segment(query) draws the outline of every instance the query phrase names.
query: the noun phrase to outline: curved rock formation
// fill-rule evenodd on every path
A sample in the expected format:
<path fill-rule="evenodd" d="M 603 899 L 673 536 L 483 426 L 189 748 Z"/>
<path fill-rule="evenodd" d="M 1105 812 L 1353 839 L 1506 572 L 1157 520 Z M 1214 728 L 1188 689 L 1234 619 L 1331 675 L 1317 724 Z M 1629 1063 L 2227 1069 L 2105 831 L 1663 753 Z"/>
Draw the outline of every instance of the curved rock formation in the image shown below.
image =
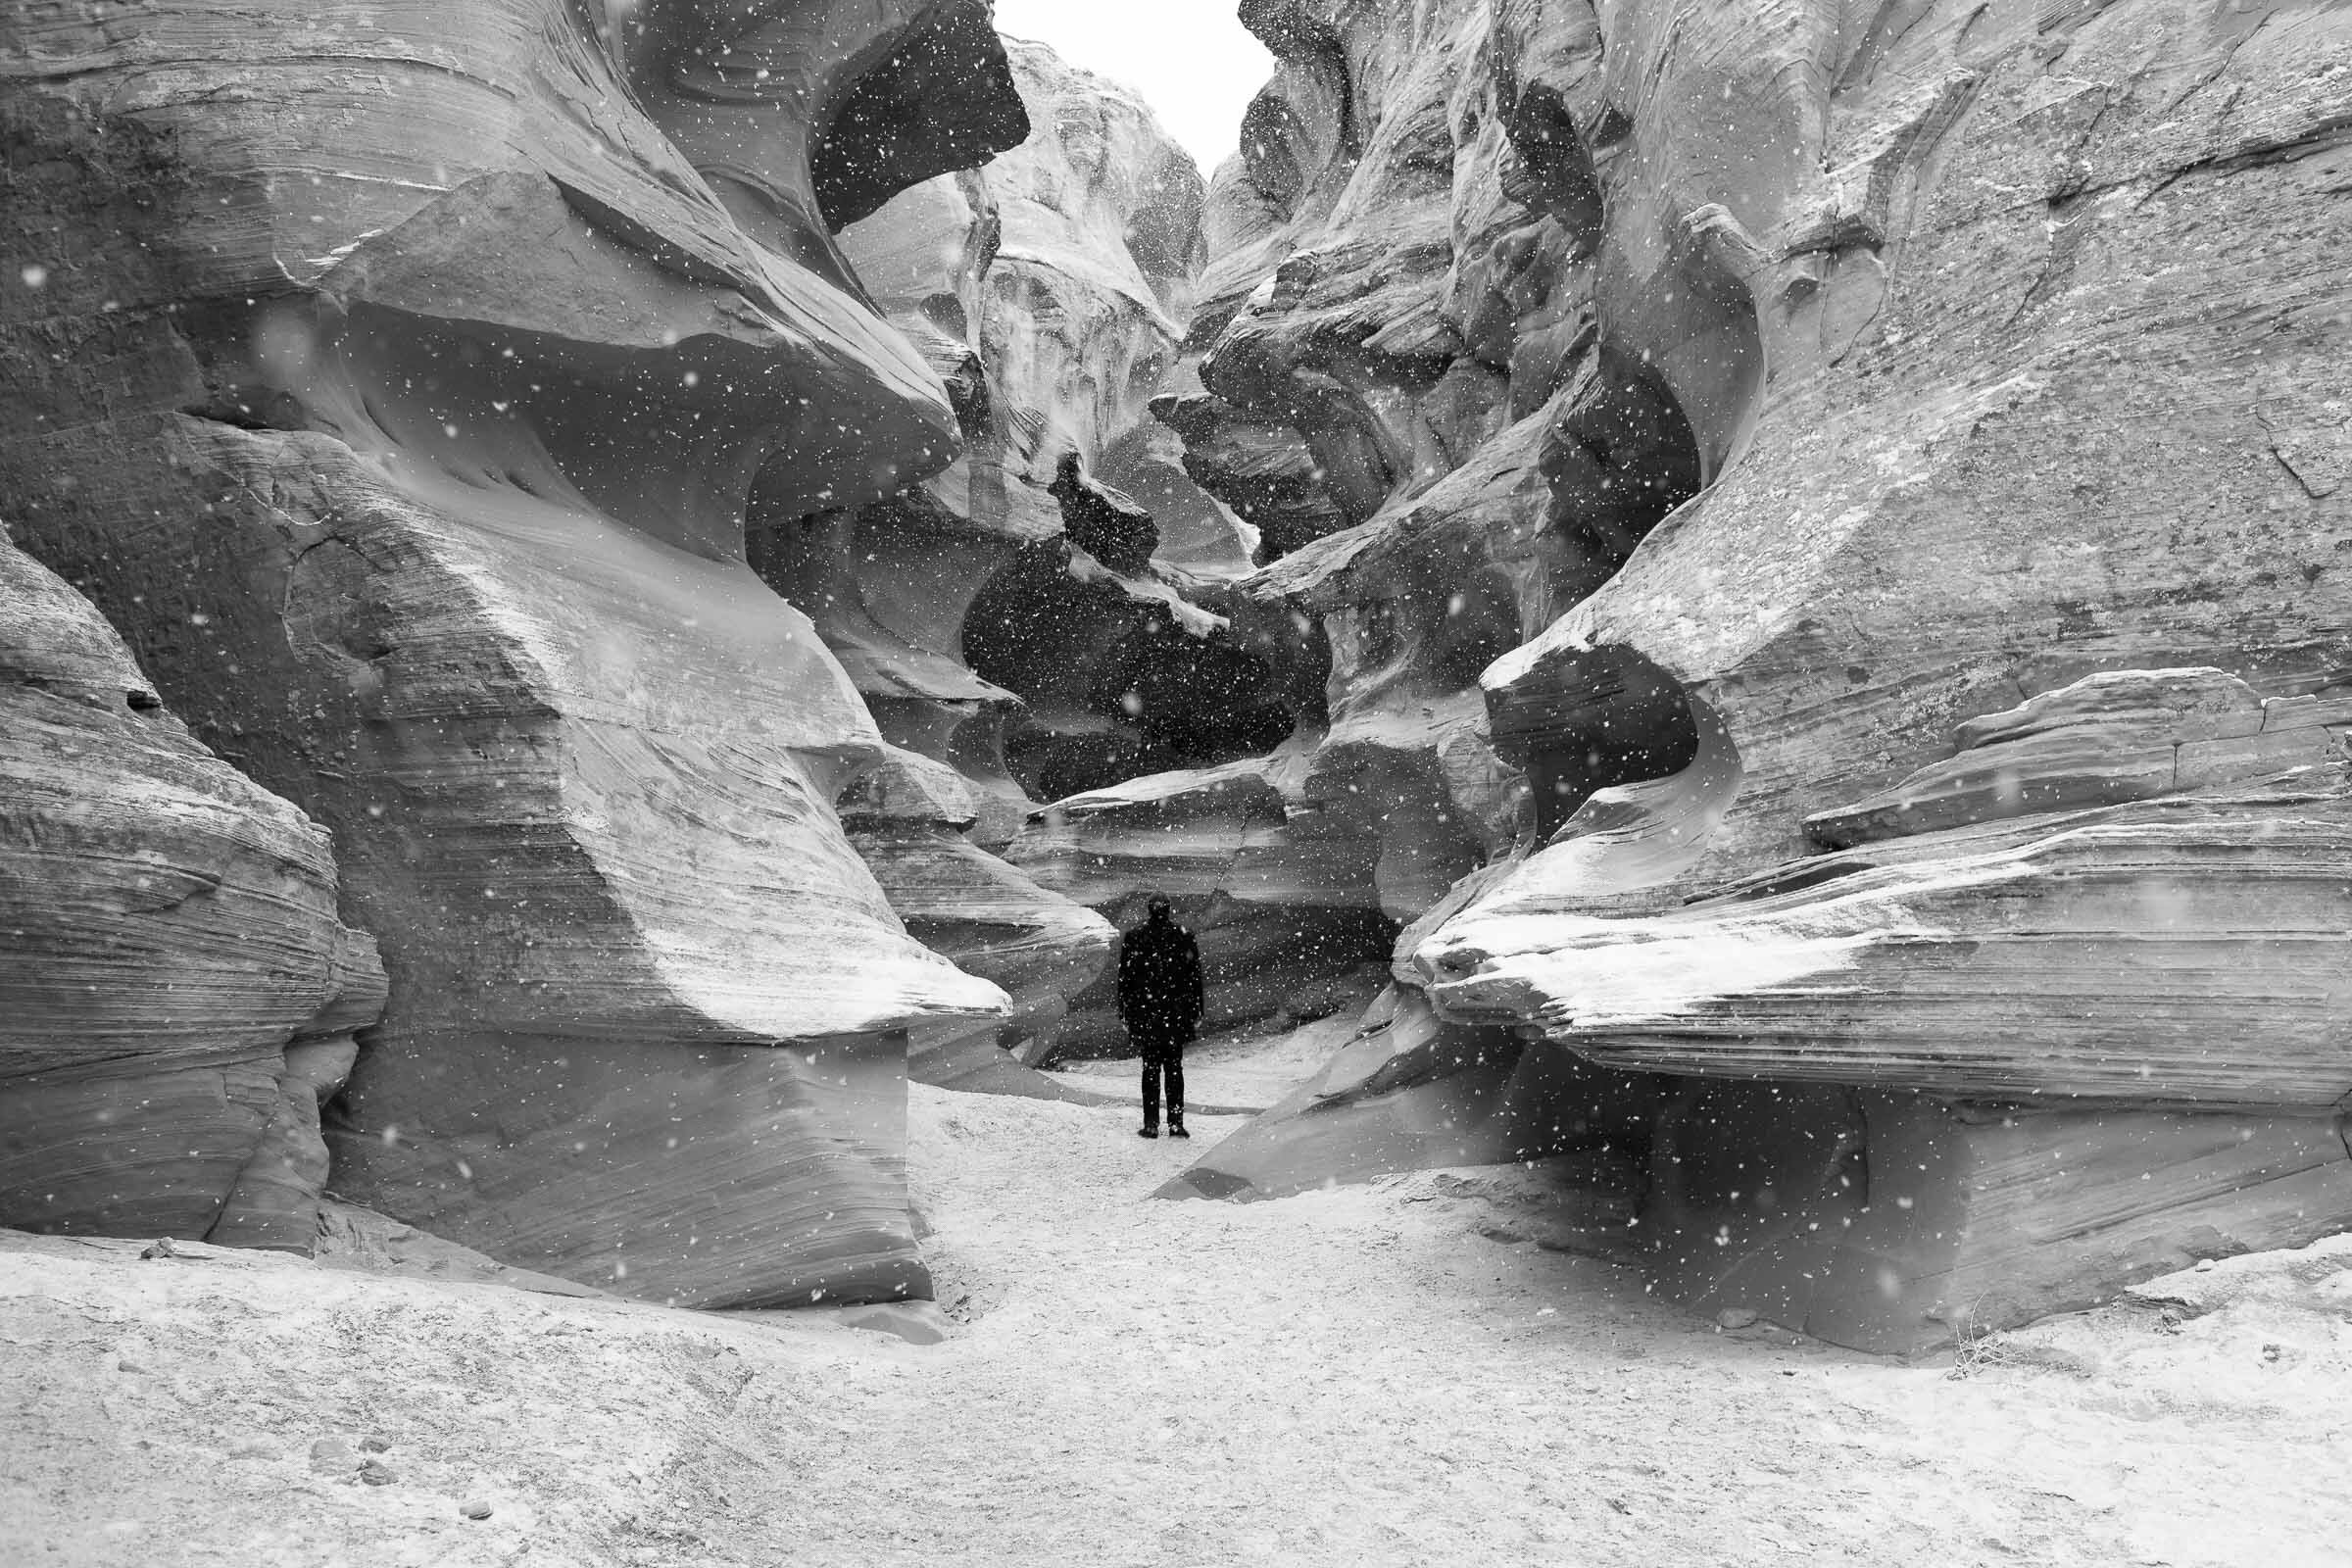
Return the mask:
<path fill-rule="evenodd" d="M 844 233 L 841 241 L 860 279 L 890 316 L 941 362 L 969 359 L 979 394 L 964 402 L 970 449 L 926 488 L 977 534 L 1022 544 L 1059 534 L 1062 514 L 1049 491 L 1067 453 L 1122 488 L 1165 487 L 1180 504 L 1152 508 L 1188 531 L 1176 549 L 1238 568 L 1232 524 L 1176 472 L 1169 448 L 1149 439 L 1148 402 L 1163 390 L 1202 264 L 1202 186 L 1197 170 L 1133 92 L 1070 66 L 1040 44 L 1008 42 L 1009 62 L 1034 126 L 1026 141 L 978 170 L 915 185 Z"/>
<path fill-rule="evenodd" d="M 1405 1170 L 1567 1160 L 1577 1187 L 1614 1198 L 1628 1230 L 1647 1180 L 1642 1161 L 1660 1096 L 1660 1082 L 1595 1068 L 1565 1053 L 1528 1045 L 1503 1030 L 1442 1021 L 1423 998 L 1391 992 L 1368 1009 L 1355 1035 L 1321 1071 L 1174 1179 L 1156 1196 L 1249 1200 L 1279 1197 Z M 1630 1255 L 1634 1238 L 1622 1235 L 1594 1249 Z"/>
<path fill-rule="evenodd" d="M 129 30 L 73 7 L 21 10 L 0 26 L 10 75 L 9 251 L 43 261 L 6 288 L 0 337 L 15 412 L 0 442 L 0 490 L 18 500 L 24 543 L 98 600 L 200 737 L 334 830 L 350 917 L 381 937 L 393 985 L 384 1019 L 330 1116 L 339 1192 L 509 1260 L 682 1303 L 768 1303 L 922 1290 L 902 1186 L 903 1030 L 1002 1008 L 1002 992 L 912 943 L 835 819 L 833 801 L 884 744 L 841 663 L 745 563 L 747 496 L 794 515 L 884 497 L 951 461 L 959 433 L 938 374 L 862 298 L 828 231 L 902 187 L 1019 140 L 1027 123 L 981 1 L 609 7 L 535 0 L 413 7 L 392 18 L 185 0 Z"/>
<path fill-rule="evenodd" d="M 1201 261 L 1200 175 L 1132 93 L 1068 66 L 1043 46 L 1013 42 L 1009 58 L 1036 125 L 1028 140 L 982 170 L 914 187 L 843 236 L 849 254 L 884 308 L 941 366 L 959 365 L 971 390 L 958 403 L 969 450 L 921 490 L 859 513 L 851 549 L 824 551 L 849 580 L 813 582 L 793 566 L 767 573 L 846 655 L 893 741 L 962 767 L 998 797 L 1020 799 L 993 762 L 1003 726 L 1050 745 L 1062 725 L 1050 686 L 1091 635 L 1075 628 L 1035 640 L 1021 621 L 1036 612 L 1126 632 L 1155 618 L 1205 637 L 1216 620 L 1179 603 L 1189 589 L 1245 567 L 1238 524 L 1186 479 L 1146 405 L 1163 387 Z M 884 622 L 901 654 L 870 674 L 851 655 L 879 641 L 860 622 Z M 808 524 L 762 505 L 754 533 Z M 1115 694 L 1092 729 L 1127 727 Z M 989 811 L 984 832 L 1002 841 L 1018 822 Z M 1148 508 L 1104 486 L 1136 488 Z"/>
<path fill-rule="evenodd" d="M 1115 916 L 1122 928 L 1140 923 L 1151 895 L 1168 897 L 1200 943 L 1207 989 L 1206 1032 L 1286 1014 L 1301 1019 L 1321 1016 L 1339 1003 L 1320 999 L 1352 971 L 1380 962 L 1392 947 L 1396 926 L 1378 909 L 1367 849 L 1359 839 L 1318 836 L 1311 814 L 1296 797 L 1296 754 L 1147 776 L 1110 788 L 1072 795 L 1038 812 L 1007 855 L 1043 886 Z M 1108 978 L 1078 998 L 1056 1046 L 1066 1054 L 1116 1054 L 1125 1046 Z"/>
<path fill-rule="evenodd" d="M 4 22 L 13 279 L 0 278 L 0 483 L 25 545 L 104 609 L 197 736 L 333 830 L 346 915 L 384 939 L 391 1000 L 330 1120 L 345 1192 L 513 1260 L 684 1302 L 767 1303 L 921 1291 L 897 1165 L 905 1040 L 950 1076 L 1115 1039 L 1099 977 L 1115 917 L 1164 888 L 1201 932 L 1224 1022 L 1326 1008 L 1374 954 L 1402 987 L 1337 1062 L 1191 1184 L 1260 1192 L 1434 1158 L 1570 1157 L 1630 1195 L 1663 1287 L 1886 1349 L 2093 1298 L 2137 1271 L 2352 1221 L 2347 578 L 2346 179 L 2352 15 L 2318 6 L 1792 7 L 1764 0 L 1249 0 L 1280 68 L 1206 187 L 1136 102 L 989 29 L 983 0 L 411 6 L 393 21 L 178 0 L 135 26 L 51 5 Z M 198 1183 L 216 1231 L 297 1212 L 316 1184 L 306 1126 L 367 988 L 306 970 L 203 1025 L 245 1075 Z M 68 658 L 115 777 L 213 765 L 112 708 L 126 664 Z M 286 951 L 346 965 L 315 855 Z M 237 822 L 294 820 L 215 779 Z"/>
<path fill-rule="evenodd" d="M 1571 679 L 1587 653 L 1623 644 L 1711 698 L 1729 722 L 1750 780 L 1687 889 L 1757 868 L 1801 847 L 1794 819 L 1894 779 L 1937 755 L 1956 720 L 2096 669 L 2207 662 L 2248 676 L 2274 696 L 2312 689 L 2338 663 L 2328 564 L 2308 544 L 2338 501 L 2304 485 L 2278 452 L 2327 416 L 2335 374 L 2313 342 L 2299 368 L 2254 352 L 2209 305 L 2250 287 L 2289 318 L 2325 308 L 2274 287 L 2326 233 L 2325 167 L 2337 99 L 2323 83 L 2334 24 L 2286 41 L 2117 8 L 2037 33 L 1931 14 L 1864 40 L 1769 32 L 1762 17 L 1712 22 L 1760 86 L 1730 95 L 1751 121 L 1681 131 L 1667 119 L 1632 134 L 1650 173 L 1628 196 L 1688 210 L 1693 244 L 1743 269 L 1769 350 L 1771 388 L 1740 422 L 1754 452 L 1688 520 L 1488 681 L 1499 693 Z M 2277 215 L 2260 243 L 2210 277 L 2189 276 L 2190 232 L 2250 201 Z M 1655 67 L 1664 107 L 1719 93 L 1719 68 L 1651 34 L 1623 68 Z M 1776 125 L 1828 123 L 1838 127 L 1810 159 L 1771 175 L 1734 164 L 1729 145 L 1777 145 Z M 2151 545 L 2145 522 L 2182 493 L 2278 525 L 2245 530 L 2219 523 Z M 1774 62 L 1836 59 L 1811 101 Z M 2249 411 L 2236 430 L 2216 428 L 2203 411 L 2217 394 Z M 1909 291 L 1886 292 L 1884 254 L 1900 251 Z M 2257 123 L 2229 105 L 2264 102 Z"/>
<path fill-rule="evenodd" d="M 1411 923 L 1532 826 L 1551 832 L 1592 786 L 1647 776 L 1648 762 L 1625 762 L 1618 777 L 1557 779 L 1509 751 L 1488 721 L 1477 676 L 1607 579 L 1653 525 L 1701 483 L 1710 463 L 1654 352 L 1598 330 L 1600 210 L 1592 159 L 1568 106 L 1598 94 L 1599 24 L 1580 8 L 1298 5 L 1249 9 L 1283 67 L 1250 113 L 1241 158 L 1218 173 L 1208 210 L 1221 248 L 1189 341 L 1203 391 L 1162 400 L 1156 411 L 1183 438 L 1195 475 L 1264 528 L 1269 566 L 1240 586 L 1249 621 L 1302 681 L 1329 679 L 1329 728 L 1301 790 L 1331 827 L 1376 843 L 1383 906 Z M 1285 622 L 1315 625 L 1314 639 L 1284 636 Z"/>
<path fill-rule="evenodd" d="M 859 838 L 902 915 L 933 946 L 1015 991 L 1016 1011 L 996 1036 L 1033 1059 L 1099 1029 L 1102 998 L 1079 1000 L 1101 973 L 1112 931 L 1104 918 L 987 855 L 1014 838 L 1035 802 L 1270 748 L 1290 734 L 1298 711 L 1265 663 L 1203 600 L 1247 566 L 1246 529 L 1185 475 L 1173 437 L 1145 412 L 1167 378 L 1201 260 L 1201 184 L 1189 160 L 1131 93 L 1068 66 L 1044 47 L 1013 42 L 1009 57 L 1037 127 L 1027 142 L 979 171 L 914 187 L 844 235 L 846 249 L 881 304 L 950 377 L 970 449 L 921 489 L 844 514 L 783 520 L 762 505 L 755 509 L 755 560 L 768 581 L 815 617 L 896 747 L 965 781 L 974 808 L 904 801 L 891 827 Z M 974 1047 L 917 1051 L 916 1070 L 968 1077 Z"/>
<path fill-rule="evenodd" d="M 1223 253 L 1190 341 L 1203 388 L 1160 405 L 1200 480 L 1260 521 L 1280 558 L 1239 588 L 1295 662 L 1330 657 L 1330 727 L 1300 793 L 1363 808 L 1386 905 L 1408 922 L 1396 973 L 1460 1026 L 1507 1026 L 1612 1070 L 1660 1076 L 1644 1219 L 1661 1282 L 1689 1298 L 1766 1310 L 1849 1343 L 1895 1348 L 2081 1302 L 2194 1253 L 2294 1241 L 2352 1222 L 2339 1112 L 2352 1089 L 2352 994 L 2342 986 L 2345 636 L 2344 331 L 2327 263 L 2347 241 L 2340 186 L 2352 24 L 2337 13 L 2117 4 L 2046 16 L 1936 3 L 1834 14 L 1758 4 L 1354 6 L 1293 0 L 1245 8 L 1283 61 L 1209 202 Z M 1278 635 L 1284 613 L 1318 621 L 1323 645 Z"/>
<path fill-rule="evenodd" d="M 0 1224 L 69 1234 L 168 1236 L 310 1252 L 318 1231 L 319 1191 L 328 1170 L 318 1106 L 343 1084 L 357 1051 L 352 1032 L 374 1021 L 385 988 L 373 942 L 336 920 L 336 873 L 325 831 L 206 751 L 169 711 L 121 640 L 86 600 L 16 549 L 0 528 Z"/>
<path fill-rule="evenodd" d="M 996 983 L 1011 997 L 1013 1010 L 1002 1020 L 959 1020 L 916 1030 L 911 1069 L 919 1081 L 943 1085 L 969 1077 L 975 1064 L 998 1063 L 997 1078 L 1007 1079 L 1012 1063 L 996 1048 L 1053 1036 L 1067 1009 L 1067 1002 L 1104 973 L 1116 935 L 1103 917 L 1043 887 L 967 837 L 979 817 L 978 793 L 952 767 L 902 752 L 844 800 L 844 818 L 856 846 L 913 936 L 968 972 Z M 952 1067 L 937 1053 L 954 1046 Z"/>

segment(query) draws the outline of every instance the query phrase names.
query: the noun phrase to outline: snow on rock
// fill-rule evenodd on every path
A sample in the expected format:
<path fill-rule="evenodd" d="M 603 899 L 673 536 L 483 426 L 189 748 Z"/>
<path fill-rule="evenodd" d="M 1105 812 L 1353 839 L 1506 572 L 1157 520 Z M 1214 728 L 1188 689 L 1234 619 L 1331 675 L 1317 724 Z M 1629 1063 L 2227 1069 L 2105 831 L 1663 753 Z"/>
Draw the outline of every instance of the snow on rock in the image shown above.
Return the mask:
<path fill-rule="evenodd" d="M 1990 1097 L 2328 1111 L 2352 1093 L 2352 1060 L 2340 1044 L 2349 1019 L 2335 972 L 2348 954 L 2335 868 L 2352 857 L 2352 804 L 2339 769 L 2288 774 L 2271 789 L 2221 789 L 2150 803 L 1942 832 L 1800 862 L 1743 889 L 1651 917 L 1594 917 L 1562 910 L 1457 919 L 1421 947 L 1415 962 L 1438 1004 L 1452 1017 L 1524 1024 L 1601 1062 L 1637 1068 L 1750 1074 Z"/>
<path fill-rule="evenodd" d="M 1516 1032 L 1609 1074 L 1673 1080 L 1642 1141 L 1669 1149 L 1687 1096 L 1758 1097 L 1718 1123 L 1729 1170 L 1791 1162 L 1778 1212 L 1842 1234 L 1864 1166 L 1907 1200 L 1821 1253 L 1730 1175 L 1704 1201 L 1652 1179 L 1642 1211 L 1661 1288 L 1742 1310 L 1740 1279 L 1817 1331 L 1905 1349 L 1959 1334 L 1971 1308 L 2009 1322 L 2091 1300 L 2182 1256 L 2297 1242 L 2352 1221 L 2337 1115 L 2352 1083 L 2346 968 L 2345 569 L 2331 545 L 2352 523 L 2332 463 L 2352 401 L 2329 258 L 2345 246 L 2341 141 L 2352 22 L 2332 11 L 2239 22 L 2134 0 L 2051 19 L 1933 1 L 1864 25 L 1777 4 L 1424 5 L 1290 0 L 1246 8 L 1281 62 L 1207 203 L 1216 251 L 1187 353 L 1201 384 L 1158 406 L 1205 485 L 1266 530 L 1268 564 L 1238 586 L 1236 614 L 1297 680 L 1328 678 L 1329 707 L 1293 793 L 1373 849 L 1383 908 L 1404 923 L 1394 971 L 1455 1027 Z M 1290 1106 L 1248 1158 L 1296 1182 L 1405 1153 Z M 2039 1228 L 2035 1213 L 2082 1215 L 2082 1247 Z"/>

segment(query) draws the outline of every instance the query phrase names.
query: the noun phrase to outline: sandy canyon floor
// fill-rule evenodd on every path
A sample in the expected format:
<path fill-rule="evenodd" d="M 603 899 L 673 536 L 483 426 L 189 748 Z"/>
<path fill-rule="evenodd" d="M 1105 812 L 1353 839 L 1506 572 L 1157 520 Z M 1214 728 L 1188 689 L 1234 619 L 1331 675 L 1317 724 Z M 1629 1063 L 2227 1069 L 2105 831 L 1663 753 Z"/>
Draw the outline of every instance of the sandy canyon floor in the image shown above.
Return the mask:
<path fill-rule="evenodd" d="M 946 1342 L 925 1347 L 822 1321 L 724 1318 L 196 1249 L 143 1260 L 137 1244 L 0 1239 L 0 1562 L 13 1565 L 485 1565 L 1086 1564 L 1860 1564 L 2339 1565 L 2352 1559 L 2352 1242 L 2213 1265 L 2166 1283 L 2176 1306 L 2120 1305 L 1994 1341 L 1956 1379 L 1951 1357 L 1912 1366 L 1858 1356 L 1759 1327 L 1732 1334 L 1647 1299 L 1629 1271 L 1517 1242 L 1475 1173 L 1431 1174 L 1249 1206 L 1149 1200 L 1189 1148 L 1134 1138 L 1132 1110 L 914 1091 L 913 1174 L 951 1316 Z M 1198 1121 L 1195 1150 L 1237 1123 Z"/>

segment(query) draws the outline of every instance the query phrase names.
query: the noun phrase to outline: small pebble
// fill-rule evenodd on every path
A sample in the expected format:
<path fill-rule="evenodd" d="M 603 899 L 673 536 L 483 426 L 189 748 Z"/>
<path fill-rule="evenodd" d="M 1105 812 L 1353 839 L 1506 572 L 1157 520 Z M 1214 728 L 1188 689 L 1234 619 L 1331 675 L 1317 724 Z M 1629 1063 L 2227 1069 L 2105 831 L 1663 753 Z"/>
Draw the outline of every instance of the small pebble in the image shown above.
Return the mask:
<path fill-rule="evenodd" d="M 331 1474 L 347 1472 L 356 1467 L 360 1460 L 349 1439 L 341 1436 L 327 1436 L 315 1441 L 308 1451 L 312 1468 L 318 1473 Z"/>
<path fill-rule="evenodd" d="M 1759 1321 L 1759 1313 L 1741 1306 L 1722 1309 L 1715 1318 L 1719 1326 L 1727 1330 L 1739 1330 L 1752 1326 Z"/>
<path fill-rule="evenodd" d="M 369 1486 L 383 1486 L 393 1484 L 397 1478 L 395 1472 L 379 1459 L 368 1459 L 360 1468 L 360 1479 Z"/>
<path fill-rule="evenodd" d="M 491 1517 L 493 1512 L 492 1506 L 488 1502 L 476 1499 L 465 1502 L 460 1509 L 464 1517 L 470 1520 L 485 1520 Z"/>
<path fill-rule="evenodd" d="M 382 1453 L 390 1450 L 393 1446 L 390 1440 L 380 1435 L 369 1435 L 362 1440 L 359 1446 L 362 1450 L 370 1453 Z"/>

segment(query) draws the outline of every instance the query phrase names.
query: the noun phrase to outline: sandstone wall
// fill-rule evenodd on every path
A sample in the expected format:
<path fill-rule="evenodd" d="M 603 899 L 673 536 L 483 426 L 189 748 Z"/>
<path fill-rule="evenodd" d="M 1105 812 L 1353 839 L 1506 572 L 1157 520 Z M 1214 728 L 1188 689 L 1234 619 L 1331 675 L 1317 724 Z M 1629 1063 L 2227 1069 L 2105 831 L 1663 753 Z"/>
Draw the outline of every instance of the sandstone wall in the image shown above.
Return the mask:
<path fill-rule="evenodd" d="M 1160 405 L 1200 480 L 1266 527 L 1272 562 L 1240 587 L 1277 650 L 1284 616 L 1320 623 L 1288 645 L 1296 668 L 1328 662 L 1329 720 L 1299 794 L 1373 842 L 1378 896 L 1407 925 L 1395 974 L 1454 1029 L 1534 1036 L 1619 1074 L 1661 1075 L 1642 1188 L 1660 1281 L 1695 1300 L 1767 1309 L 1848 1342 L 1897 1348 L 2083 1300 L 2185 1255 L 2301 1240 L 2352 1221 L 2341 1113 L 2352 1091 L 2352 997 L 2345 974 L 2347 609 L 2346 325 L 2339 289 L 2352 21 L 2334 7 L 1708 4 L 1350 6 L 1292 0 L 1244 8 L 1284 61 L 1211 192 L 1208 229 L 1224 248 L 1189 343 L 1203 387 Z"/>
<path fill-rule="evenodd" d="M 1003 994 L 913 943 L 836 819 L 835 797 L 885 746 L 842 663 L 745 561 L 747 497 L 799 514 L 889 495 L 951 461 L 959 433 L 939 374 L 863 298 L 830 232 L 905 187 L 1019 142 L 1028 122 L 980 1 L 796 4 L 233 6 L 188 0 L 122 21 L 75 4 L 18 6 L 5 21 L 8 253 L 33 262 L 0 291 L 0 480 L 24 545 L 96 599 L 199 738 L 330 827 L 344 870 L 344 915 L 381 939 L 392 995 L 331 1121 L 337 1191 L 507 1259 L 668 1300 L 737 1304 L 922 1291 L 902 1187 L 904 1031 L 1002 1009 Z"/>
<path fill-rule="evenodd" d="M 1185 602 L 1247 566 L 1242 527 L 1173 466 L 1174 439 L 1146 413 L 1167 379 L 1202 260 L 1199 172 L 1132 92 L 1069 66 L 1041 45 L 1012 42 L 1009 59 L 1036 125 L 1028 141 L 977 171 L 914 187 L 843 236 L 850 255 L 879 302 L 941 364 L 957 363 L 970 391 L 958 403 L 968 450 L 920 489 L 830 525 L 854 532 L 856 549 L 822 554 L 849 563 L 846 581 L 808 582 L 792 540 L 819 522 L 773 516 L 777 570 L 800 602 L 825 602 L 819 626 L 849 663 L 894 743 L 955 764 L 1012 808 L 984 814 L 1001 844 L 1032 797 L 1056 795 L 1074 768 L 1100 783 L 1149 769 L 1152 742 L 1117 699 L 1088 690 L 1084 667 L 1155 625 L 1204 644 L 1221 632 L 1219 618 Z M 1083 473 L 1138 490 L 1152 515 L 1151 532 L 1126 549 L 1070 517 L 1055 481 L 1073 453 Z"/>
<path fill-rule="evenodd" d="M 1224 585 L 1247 569 L 1253 532 L 1185 474 L 1175 434 L 1147 412 L 1169 387 L 1203 262 L 1202 180 L 1133 94 L 1017 40 L 1008 51 L 1036 128 L 1028 142 L 979 170 L 913 188 L 843 236 L 862 280 L 949 377 L 970 444 L 962 459 L 918 490 L 847 515 L 800 519 L 755 534 L 763 572 L 815 615 L 913 776 L 930 778 L 862 839 L 898 908 L 932 945 L 1014 990 L 1017 1011 L 996 1034 L 1034 1060 L 1063 1049 L 1116 1049 L 1122 1041 L 1103 979 L 1113 918 L 1139 918 L 1144 883 L 1078 875 L 1026 825 L 1039 806 L 1167 769 L 1212 765 L 1282 742 L 1306 707 L 1231 622 Z M 1310 955 L 1320 917 L 1260 897 L 1219 902 L 1202 887 L 1188 910 L 1234 983 L 1222 990 L 1237 1018 L 1258 1017 L 1326 971 Z M 1389 935 L 1376 919 L 1351 925 L 1341 970 L 1374 956 Z"/>
<path fill-rule="evenodd" d="M 310 1252 L 318 1233 L 318 1196 L 328 1165 L 318 1106 L 345 1081 L 357 1051 L 352 1032 L 375 1020 L 385 988 L 373 942 L 336 919 L 337 873 L 323 829 L 213 756 L 172 715 L 120 638 L 87 601 L 16 548 L 0 528 L 0 1225 L 46 1232 L 180 1237 Z"/>

